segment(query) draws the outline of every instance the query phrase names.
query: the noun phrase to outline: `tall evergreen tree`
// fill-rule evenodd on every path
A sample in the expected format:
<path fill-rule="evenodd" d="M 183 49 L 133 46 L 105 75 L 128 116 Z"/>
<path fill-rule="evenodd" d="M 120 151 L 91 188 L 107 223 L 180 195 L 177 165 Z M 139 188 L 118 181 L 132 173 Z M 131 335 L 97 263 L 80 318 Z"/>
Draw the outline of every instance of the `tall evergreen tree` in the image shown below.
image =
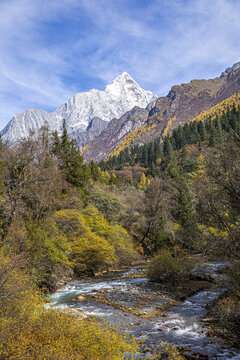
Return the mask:
<path fill-rule="evenodd" d="M 203 141 L 206 139 L 206 132 L 205 125 L 203 121 L 200 121 L 198 124 L 198 131 L 200 136 L 200 140 Z"/>
<path fill-rule="evenodd" d="M 147 167 L 148 163 L 148 149 L 146 144 L 143 146 L 142 159 L 145 167 Z"/>
<path fill-rule="evenodd" d="M 215 121 L 215 126 L 216 132 L 215 130 L 216 141 L 217 145 L 219 143 L 222 143 L 223 139 L 223 136 L 221 123 L 219 118 L 218 115 Z"/>
<path fill-rule="evenodd" d="M 209 146 L 211 147 L 215 147 L 217 143 L 216 136 L 216 130 L 213 124 L 211 124 L 210 133 L 209 142 Z"/>
<path fill-rule="evenodd" d="M 168 163 L 172 162 L 173 158 L 173 151 L 171 143 L 169 137 L 167 137 L 166 139 L 165 137 L 164 144 L 164 150 L 163 148 L 165 158 L 167 163 Z"/>
<path fill-rule="evenodd" d="M 65 174 L 67 181 L 71 184 L 78 187 L 84 187 L 86 184 L 90 176 L 90 170 L 87 164 L 83 164 L 84 160 L 78 148 L 75 140 L 70 140 L 68 134 L 65 120 L 63 120 L 62 130 L 62 134 L 59 140 L 57 133 L 54 134 L 53 147 L 53 151 L 55 155 L 59 158 L 60 162 L 60 166 L 63 170 Z"/>

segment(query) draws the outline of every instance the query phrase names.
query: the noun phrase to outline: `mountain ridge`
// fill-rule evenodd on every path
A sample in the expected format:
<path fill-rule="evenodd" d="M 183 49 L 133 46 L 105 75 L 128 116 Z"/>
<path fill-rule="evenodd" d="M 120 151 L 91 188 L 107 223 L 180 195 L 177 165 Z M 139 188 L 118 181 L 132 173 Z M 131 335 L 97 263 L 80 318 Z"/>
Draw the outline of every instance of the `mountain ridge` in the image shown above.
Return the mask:
<path fill-rule="evenodd" d="M 115 142 L 115 148 L 119 150 L 109 153 L 105 153 L 105 157 L 111 155 L 115 155 L 126 146 L 135 145 L 141 145 L 153 140 L 156 137 L 166 136 L 168 132 L 198 116 L 201 112 L 206 111 L 236 93 L 240 92 L 240 68 L 231 71 L 226 75 L 207 80 L 193 80 L 188 83 L 173 86 L 166 97 L 159 97 L 151 107 L 147 117 L 146 124 L 142 124 L 143 132 L 139 126 L 138 131 L 133 130 L 127 133 L 122 142 Z M 88 160 L 93 158 L 101 161 L 104 158 L 95 157 L 97 153 L 103 153 L 104 143 L 100 141 L 101 133 L 97 140 L 93 139 L 88 145 L 84 152 L 84 156 Z M 117 134 L 112 132 L 112 139 L 117 138 Z M 109 123 L 105 131 L 110 125 Z"/>
<path fill-rule="evenodd" d="M 112 83 L 107 85 L 104 90 L 91 89 L 89 92 L 81 92 L 74 95 L 66 102 L 59 107 L 54 112 L 49 113 L 44 110 L 36 109 L 27 109 L 21 114 L 16 114 L 1 132 L 3 139 L 12 142 L 19 138 L 27 137 L 30 131 L 39 129 L 42 125 L 47 125 L 50 130 L 55 130 L 60 131 L 63 119 L 65 119 L 67 128 L 69 133 L 85 132 L 91 120 L 95 117 L 99 118 L 104 121 L 111 121 L 111 119 L 120 117 L 135 106 L 137 106 L 145 108 L 151 101 L 157 99 L 156 95 L 149 91 L 143 90 L 129 74 L 125 72 L 114 79 Z"/>

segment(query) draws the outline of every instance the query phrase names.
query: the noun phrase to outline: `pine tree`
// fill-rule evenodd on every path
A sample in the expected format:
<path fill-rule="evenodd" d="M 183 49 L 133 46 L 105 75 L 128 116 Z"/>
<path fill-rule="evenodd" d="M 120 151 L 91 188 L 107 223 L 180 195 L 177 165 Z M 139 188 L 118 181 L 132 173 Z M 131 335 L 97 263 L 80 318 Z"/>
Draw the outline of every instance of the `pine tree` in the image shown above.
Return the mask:
<path fill-rule="evenodd" d="M 191 132 L 190 127 L 188 123 L 186 123 L 183 128 L 183 134 L 185 142 L 186 145 L 191 143 Z"/>
<path fill-rule="evenodd" d="M 154 144 L 154 163 L 156 164 L 157 159 L 160 158 L 161 154 L 160 146 L 160 142 L 159 139 L 155 139 Z"/>
<path fill-rule="evenodd" d="M 53 134 L 52 149 L 53 154 L 54 154 L 58 157 L 60 156 L 61 150 L 61 142 L 59 138 L 58 133 L 56 130 Z"/>
<path fill-rule="evenodd" d="M 176 133 L 176 147 L 178 150 L 185 146 L 186 144 L 186 140 L 184 131 L 182 127 L 183 126 L 179 126 Z"/>
<path fill-rule="evenodd" d="M 125 155 L 124 151 L 121 151 L 119 155 L 119 164 L 122 165 L 125 163 L 126 159 L 125 160 Z"/>
<path fill-rule="evenodd" d="M 200 135 L 200 140 L 203 141 L 206 139 L 206 132 L 205 125 L 203 121 L 200 121 L 198 124 L 198 131 Z"/>
<path fill-rule="evenodd" d="M 168 163 L 172 162 L 173 158 L 173 151 L 171 143 L 169 137 L 167 137 L 166 139 L 165 137 L 164 144 L 164 150 L 163 148 L 165 158 L 167 163 Z"/>
<path fill-rule="evenodd" d="M 200 135 L 198 131 L 198 129 L 197 122 L 195 121 L 190 124 L 191 134 L 191 143 L 194 144 L 198 142 L 200 137 Z"/>
<path fill-rule="evenodd" d="M 154 161 L 155 160 L 154 157 L 154 143 L 152 142 L 151 141 L 148 147 L 148 165 L 151 166 L 151 165 Z"/>
<path fill-rule="evenodd" d="M 147 167 L 148 165 L 148 151 L 146 143 L 143 147 L 142 154 L 142 158 L 144 165 L 144 167 Z"/>
<path fill-rule="evenodd" d="M 66 179 L 69 183 L 75 186 L 83 188 L 86 184 L 91 174 L 89 166 L 83 164 L 83 157 L 80 152 L 75 141 L 69 139 L 66 127 L 66 123 L 63 119 L 62 131 L 62 135 L 59 140 L 58 136 L 56 132 L 54 135 L 53 151 L 60 161 L 60 167 L 63 171 L 65 173 Z"/>
<path fill-rule="evenodd" d="M 97 181 L 99 178 L 100 177 L 98 165 L 93 161 L 95 160 L 91 160 L 90 164 L 89 167 L 90 165 L 91 178 L 93 178 L 93 180 Z"/>
<path fill-rule="evenodd" d="M 223 139 L 223 136 L 221 123 L 219 118 L 218 115 L 215 121 L 215 127 L 216 131 L 215 132 L 216 140 L 216 144 L 221 143 L 222 143 Z"/>
<path fill-rule="evenodd" d="M 190 192 L 189 187 L 185 179 L 181 178 L 178 182 L 178 198 L 177 196 L 178 204 L 177 213 L 176 215 L 177 219 L 182 226 L 187 229 L 188 228 L 190 229 L 195 223 L 195 209 L 194 209 L 192 197 Z"/>
<path fill-rule="evenodd" d="M 215 147 L 217 142 L 216 139 L 216 130 L 214 126 L 212 125 L 214 124 L 211 124 L 210 133 L 209 142 L 209 146 L 211 147 Z"/>

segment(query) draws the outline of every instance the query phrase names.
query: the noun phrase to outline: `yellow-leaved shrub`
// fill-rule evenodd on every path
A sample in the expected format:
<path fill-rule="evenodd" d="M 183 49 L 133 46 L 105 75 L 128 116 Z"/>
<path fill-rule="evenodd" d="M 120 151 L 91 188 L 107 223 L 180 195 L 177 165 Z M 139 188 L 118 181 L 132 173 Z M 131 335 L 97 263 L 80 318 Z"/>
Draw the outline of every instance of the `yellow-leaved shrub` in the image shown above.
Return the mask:
<path fill-rule="evenodd" d="M 54 218 L 60 230 L 64 233 L 71 245 L 71 252 L 70 259 L 75 272 L 79 274 L 83 272 L 88 272 L 93 273 L 100 270 L 105 269 L 114 264 L 116 260 L 114 248 L 104 237 L 93 232 L 83 215 L 79 210 L 71 209 L 59 210 L 54 214 Z"/>
<path fill-rule="evenodd" d="M 120 265 L 125 265 L 130 263 L 136 256 L 136 252 L 134 248 L 132 239 L 125 229 L 119 224 L 109 224 L 100 211 L 91 205 L 88 205 L 83 211 L 83 215 L 86 221 L 91 228 L 94 233 L 98 235 L 107 240 L 110 245 L 114 247 L 115 253 L 117 260 Z"/>
<path fill-rule="evenodd" d="M 0 341 L 0 359 L 23 360 L 94 360 L 123 360 L 126 354 L 129 354 L 129 359 L 134 359 L 135 355 L 139 354 L 137 342 L 131 336 L 114 329 L 105 323 L 92 320 L 82 321 L 61 311 L 44 308 L 44 300 L 33 287 L 29 278 L 21 270 L 22 265 L 20 259 L 15 259 L 12 261 L 7 258 L 0 255 Z"/>

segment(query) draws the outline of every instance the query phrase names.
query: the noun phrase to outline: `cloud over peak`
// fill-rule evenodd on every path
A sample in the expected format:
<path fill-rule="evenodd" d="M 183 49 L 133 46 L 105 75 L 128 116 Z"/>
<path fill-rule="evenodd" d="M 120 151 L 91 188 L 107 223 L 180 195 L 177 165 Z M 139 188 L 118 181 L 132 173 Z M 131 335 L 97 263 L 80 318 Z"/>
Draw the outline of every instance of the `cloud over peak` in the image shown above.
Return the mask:
<path fill-rule="evenodd" d="M 0 6 L 0 83 L 1 129 L 16 112 L 21 112 L 30 107 L 43 108 L 51 111 L 65 101 L 76 92 L 89 90 L 93 87 L 102 89 L 118 75 L 126 71 L 144 88 L 164 96 L 173 84 L 187 82 L 193 78 L 216 77 L 227 67 L 240 60 L 240 52 L 238 42 L 240 27 L 240 2 L 233 0 L 214 0 L 210 2 L 206 0 L 134 0 L 130 1 L 104 0 L 1 0 Z"/>

